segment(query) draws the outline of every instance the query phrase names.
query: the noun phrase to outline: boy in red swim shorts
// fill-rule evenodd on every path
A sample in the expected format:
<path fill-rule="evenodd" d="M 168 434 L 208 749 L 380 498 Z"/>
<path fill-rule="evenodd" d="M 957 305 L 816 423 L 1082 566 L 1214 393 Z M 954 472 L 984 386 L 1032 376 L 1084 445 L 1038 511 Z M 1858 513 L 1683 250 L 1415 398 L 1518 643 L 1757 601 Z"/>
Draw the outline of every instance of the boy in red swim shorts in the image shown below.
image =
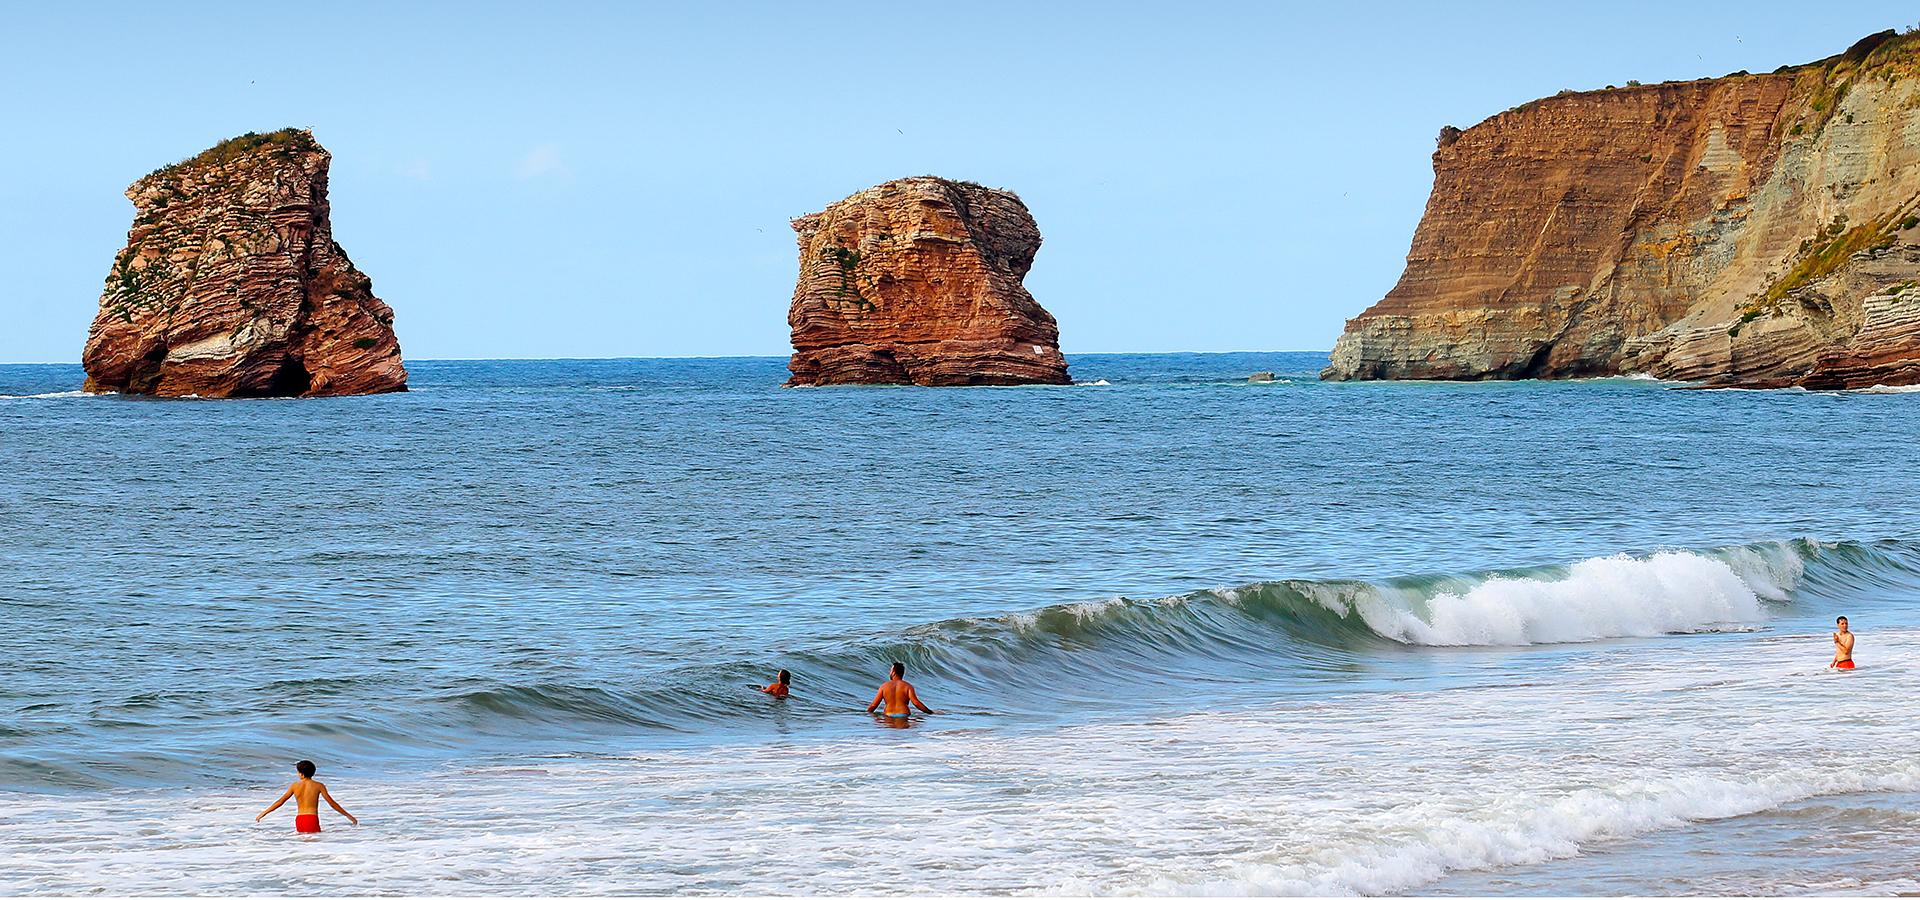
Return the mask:
<path fill-rule="evenodd" d="M 256 817 L 256 822 L 278 809 L 290 798 L 296 798 L 296 812 L 295 823 L 296 831 L 302 833 L 317 833 L 321 831 L 318 813 L 318 801 L 323 798 L 335 811 L 357 826 L 357 818 L 347 811 L 333 798 L 325 785 L 313 778 L 316 768 L 313 762 L 301 759 L 295 766 L 298 778 L 279 799 Z"/>
<path fill-rule="evenodd" d="M 1848 620 L 1844 615 L 1836 619 L 1837 631 L 1832 635 L 1835 646 L 1835 656 L 1830 668 L 1839 669 L 1854 669 L 1855 665 L 1852 656 L 1856 636 L 1850 632 Z"/>

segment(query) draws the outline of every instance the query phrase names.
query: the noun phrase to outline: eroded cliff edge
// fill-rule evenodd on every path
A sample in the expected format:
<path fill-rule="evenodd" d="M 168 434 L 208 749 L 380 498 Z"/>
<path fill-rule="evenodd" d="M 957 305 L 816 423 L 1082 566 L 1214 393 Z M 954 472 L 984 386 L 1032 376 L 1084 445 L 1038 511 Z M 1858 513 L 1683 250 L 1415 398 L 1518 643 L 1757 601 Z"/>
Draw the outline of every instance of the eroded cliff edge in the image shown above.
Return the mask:
<path fill-rule="evenodd" d="M 200 397 L 303 396 L 380 393 L 405 390 L 407 376 L 392 327 L 393 315 L 332 237 L 326 184 L 331 157 L 305 130 L 288 130 L 237 137 L 136 181 L 126 192 L 137 209 L 126 247 L 115 257 L 82 357 L 88 391 Z"/>
<path fill-rule="evenodd" d="M 1028 208 L 1011 192 L 933 177 L 893 180 L 849 196 L 822 211 L 793 220 L 799 247 L 799 273 L 789 312 L 793 348 L 790 385 L 857 384 L 986 385 L 1069 383 L 1055 319 L 1035 301 L 1022 284 L 1042 240 Z"/>
<path fill-rule="evenodd" d="M 1772 73 L 1561 94 L 1510 110 L 1465 130 L 1444 129 L 1434 156 L 1435 184 L 1399 281 L 1380 302 L 1349 322 L 1322 377 L 1333 379 L 1481 379 L 1573 377 L 1639 373 L 1712 384 L 1833 388 L 1920 383 L 1920 120 L 1920 35 L 1886 32 L 1867 38 L 1837 57 Z"/>

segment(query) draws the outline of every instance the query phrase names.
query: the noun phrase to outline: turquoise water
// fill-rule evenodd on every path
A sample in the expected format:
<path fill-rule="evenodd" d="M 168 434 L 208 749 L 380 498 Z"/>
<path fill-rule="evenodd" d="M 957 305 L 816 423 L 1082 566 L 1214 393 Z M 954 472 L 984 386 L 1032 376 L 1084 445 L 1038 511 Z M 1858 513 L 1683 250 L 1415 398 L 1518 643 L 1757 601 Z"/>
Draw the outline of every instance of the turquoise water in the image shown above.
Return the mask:
<path fill-rule="evenodd" d="M 1486 384 L 1319 384 L 1324 354 L 1074 356 L 1074 388 L 781 390 L 781 359 L 413 362 L 412 393 L 372 398 L 199 402 L 77 396 L 78 367 L 0 365 L 0 659 L 0 873 L 5 892 L 653 892 L 676 891 L 1503 892 L 1668 892 L 1728 882 L 1655 881 L 1636 860 L 1677 861 L 1668 837 L 1723 826 L 1799 838 L 1795 803 L 1902 809 L 1920 783 L 1910 647 L 1920 646 L 1920 394 L 1683 391 L 1645 380 Z M 365 827 L 326 835 L 336 869 L 288 874 L 306 839 L 251 821 L 299 757 L 313 758 Z M 896 658 L 940 714 L 891 731 L 858 712 Z M 1842 611 L 1863 631 L 1861 672 L 1823 678 L 1827 628 Z M 1816 889 L 1829 874 L 1782 866 L 1741 890 Z M 1879 753 L 1868 766 L 1821 739 L 1827 716 Z M 911 838 L 916 849 L 845 872 L 867 841 Z M 783 666 L 795 672 L 794 698 L 775 703 L 751 690 Z M 1848 889 L 1900 889 L 1890 869 Z"/>

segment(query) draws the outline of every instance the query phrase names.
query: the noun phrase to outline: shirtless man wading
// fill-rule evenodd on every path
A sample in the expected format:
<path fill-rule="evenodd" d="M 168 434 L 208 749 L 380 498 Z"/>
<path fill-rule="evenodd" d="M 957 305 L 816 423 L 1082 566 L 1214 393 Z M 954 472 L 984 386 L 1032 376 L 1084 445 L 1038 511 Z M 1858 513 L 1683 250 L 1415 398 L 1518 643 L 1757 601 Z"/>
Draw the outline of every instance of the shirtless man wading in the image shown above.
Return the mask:
<path fill-rule="evenodd" d="M 1841 669 L 1855 669 L 1852 655 L 1856 636 L 1850 632 L 1848 620 L 1844 615 L 1836 619 L 1837 630 L 1832 636 L 1835 646 L 1835 656 L 1830 668 Z"/>
<path fill-rule="evenodd" d="M 280 798 L 256 817 L 256 822 L 278 809 L 290 798 L 296 798 L 296 810 L 295 823 L 296 831 L 303 833 L 317 833 L 321 831 L 318 813 L 320 800 L 325 799 L 328 804 L 350 822 L 357 826 L 357 818 L 347 811 L 333 798 L 325 785 L 313 778 L 316 768 L 312 761 L 302 760 L 294 765 L 299 777 Z"/>
<path fill-rule="evenodd" d="M 879 688 L 873 700 L 865 710 L 871 714 L 884 703 L 886 717 L 891 720 L 906 720 L 910 713 L 909 705 L 931 715 L 934 711 L 921 701 L 912 685 L 904 679 L 905 666 L 903 662 L 896 662 L 892 664 L 890 679 Z"/>

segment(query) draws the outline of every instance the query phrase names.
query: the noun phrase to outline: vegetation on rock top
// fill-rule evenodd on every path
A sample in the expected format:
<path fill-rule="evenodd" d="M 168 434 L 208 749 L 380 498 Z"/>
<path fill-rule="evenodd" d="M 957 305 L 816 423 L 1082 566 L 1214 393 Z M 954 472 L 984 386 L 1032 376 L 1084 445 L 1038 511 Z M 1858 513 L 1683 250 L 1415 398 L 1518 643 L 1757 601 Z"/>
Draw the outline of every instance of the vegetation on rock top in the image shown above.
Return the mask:
<path fill-rule="evenodd" d="M 264 149 L 282 159 L 291 159 L 294 154 L 321 149 L 309 130 L 295 128 L 283 128 L 275 131 L 264 133 L 249 132 L 223 141 L 194 156 L 155 170 L 145 177 L 152 178 L 177 171 L 190 166 L 216 166 L 226 164 L 246 156 L 257 154 Z"/>
<path fill-rule="evenodd" d="M 1920 73 L 1920 25 L 1898 32 L 1890 29 L 1863 38 L 1841 54 L 1801 65 L 1784 65 L 1774 70 L 1775 75 L 1809 75 L 1819 80 L 1811 86 L 1815 135 L 1824 126 L 1854 80 L 1871 74 L 1891 82 L 1902 76 Z M 1550 100 L 1574 97 L 1590 97 L 1623 90 L 1656 90 L 1663 87 L 1750 76 L 1749 72 L 1741 70 L 1720 77 L 1668 81 L 1646 86 L 1635 80 L 1629 80 L 1625 89 L 1611 85 L 1598 89 L 1581 90 L 1563 89 L 1551 97 L 1534 99 L 1509 109 L 1507 113 L 1530 110 Z M 1806 123 L 1796 124 L 1793 134 L 1798 135 L 1806 131 Z"/>

